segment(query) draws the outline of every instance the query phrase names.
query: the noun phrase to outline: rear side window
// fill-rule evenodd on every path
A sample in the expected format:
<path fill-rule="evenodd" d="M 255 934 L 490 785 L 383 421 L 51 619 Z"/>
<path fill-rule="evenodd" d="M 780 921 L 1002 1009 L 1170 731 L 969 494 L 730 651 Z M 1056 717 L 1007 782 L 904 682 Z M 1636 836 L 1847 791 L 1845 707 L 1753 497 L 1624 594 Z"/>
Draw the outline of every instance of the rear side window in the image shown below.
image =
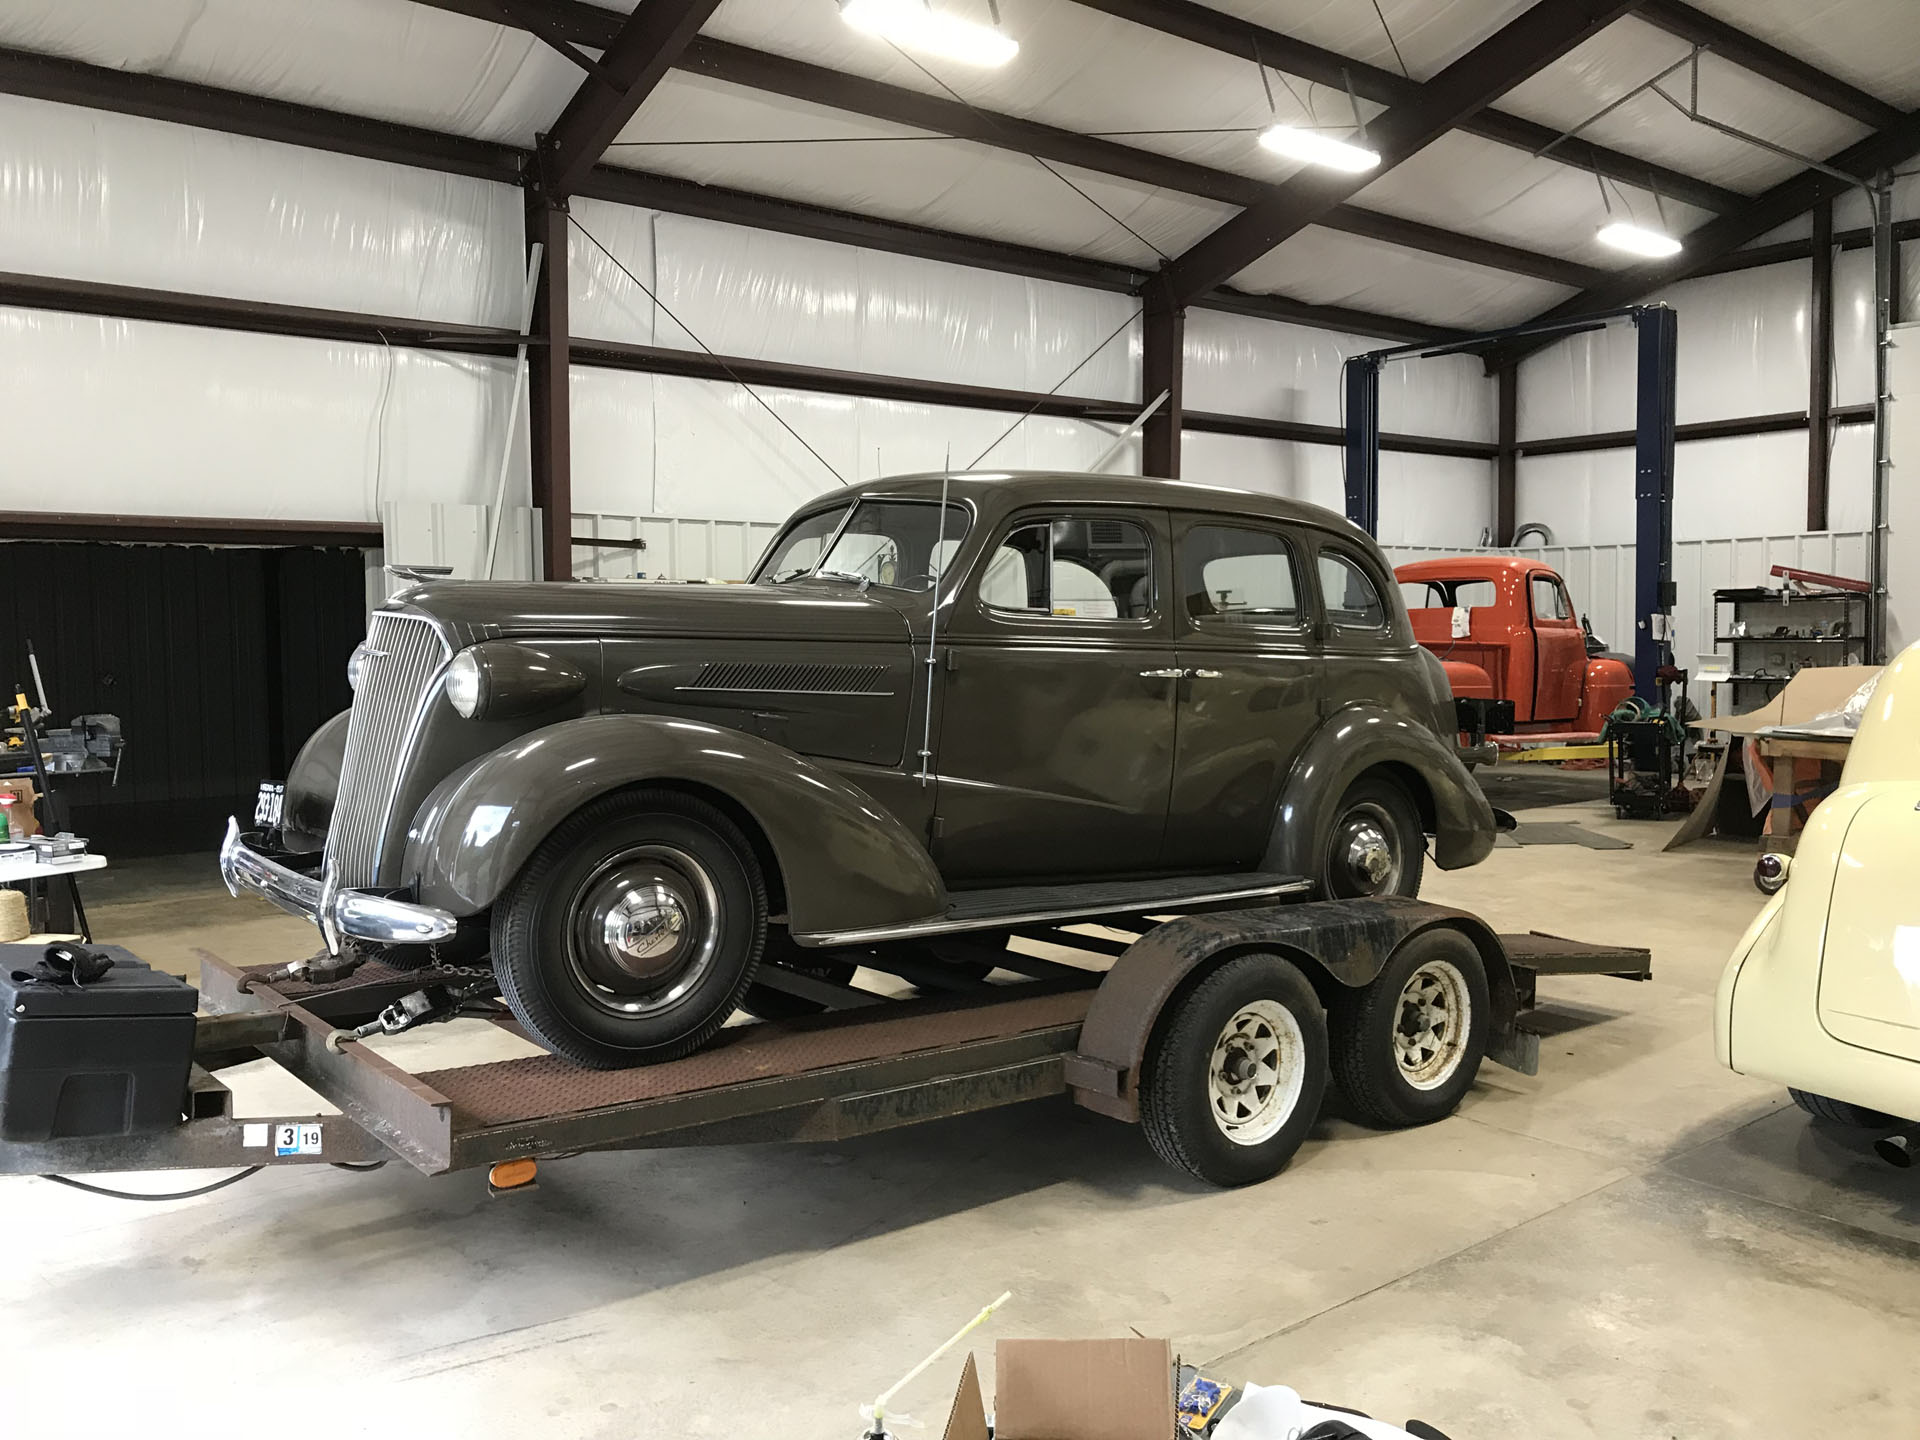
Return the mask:
<path fill-rule="evenodd" d="M 1562 586 L 1553 578 L 1545 575 L 1535 575 L 1530 578 L 1533 610 L 1536 619 L 1563 621 L 1571 619 L 1571 609 Z"/>
<path fill-rule="evenodd" d="M 1494 606 L 1498 600 L 1496 586 L 1489 580 L 1439 581 L 1401 581 L 1400 586 L 1403 598 L 1409 610 L 1425 609 L 1482 608 Z"/>
<path fill-rule="evenodd" d="M 980 600 L 990 609 L 1033 617 L 1105 620 L 1149 619 L 1153 612 L 1151 549 L 1146 529 L 1132 520 L 1068 516 L 1021 525 L 1009 533 L 986 561 L 979 588 Z"/>
<path fill-rule="evenodd" d="M 1387 614 L 1378 589 L 1356 562 L 1335 551 L 1323 550 L 1318 558 L 1318 574 L 1329 621 L 1336 626 L 1353 629 L 1382 629 L 1387 625 Z"/>
<path fill-rule="evenodd" d="M 1268 532 L 1235 526 L 1197 525 L 1188 530 L 1181 549 L 1181 587 L 1188 616 L 1195 621 L 1265 625 L 1296 626 L 1300 620 L 1297 581 L 1292 549 L 1282 537 Z"/>

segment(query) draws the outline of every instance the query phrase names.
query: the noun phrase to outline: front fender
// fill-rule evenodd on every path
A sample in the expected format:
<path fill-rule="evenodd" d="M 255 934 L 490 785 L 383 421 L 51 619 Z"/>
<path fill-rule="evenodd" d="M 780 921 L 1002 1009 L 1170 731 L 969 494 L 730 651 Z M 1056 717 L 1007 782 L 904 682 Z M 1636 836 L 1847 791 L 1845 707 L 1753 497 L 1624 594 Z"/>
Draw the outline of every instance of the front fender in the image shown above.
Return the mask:
<path fill-rule="evenodd" d="M 1370 770 L 1385 769 L 1403 782 L 1417 780 L 1431 800 L 1435 862 L 1443 869 L 1465 868 L 1485 859 L 1493 847 L 1497 826 L 1492 808 L 1453 748 L 1454 737 L 1439 738 L 1431 728 L 1377 705 L 1346 706 L 1322 724 L 1296 759 L 1284 785 L 1261 870 L 1276 873 L 1315 875 L 1330 834 L 1339 800 L 1359 777 Z"/>
<path fill-rule="evenodd" d="M 283 818 L 283 841 L 289 850 L 303 853 L 322 849 L 328 832 L 337 795 L 351 710 L 344 710 L 320 725 L 301 748 L 287 774 Z"/>
<path fill-rule="evenodd" d="M 409 830 L 404 870 L 422 902 L 466 917 L 496 901 L 538 846 L 563 819 L 603 793 L 648 781 L 697 786 L 725 796 L 759 825 L 782 871 L 792 929 L 802 932 L 873 926 L 933 917 L 945 912 L 945 889 L 924 845 L 865 792 L 794 752 L 745 733 L 699 722 L 648 715 L 600 715 L 573 719 L 532 732 L 450 774 L 426 799 Z"/>

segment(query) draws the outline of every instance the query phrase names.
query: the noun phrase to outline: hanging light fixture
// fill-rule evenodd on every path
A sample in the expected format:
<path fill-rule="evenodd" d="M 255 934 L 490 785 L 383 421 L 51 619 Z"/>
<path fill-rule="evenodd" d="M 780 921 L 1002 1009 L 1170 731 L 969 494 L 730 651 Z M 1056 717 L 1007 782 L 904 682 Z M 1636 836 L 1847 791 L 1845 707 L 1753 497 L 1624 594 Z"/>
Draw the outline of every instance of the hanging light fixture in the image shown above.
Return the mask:
<path fill-rule="evenodd" d="M 982 24 L 942 8 L 936 8 L 927 0 L 844 0 L 841 9 L 842 19 L 854 28 L 891 42 L 905 49 L 982 68 L 1002 67 L 1017 55 L 1019 44 L 998 27 L 998 4 L 989 4 L 994 24 Z"/>
<path fill-rule="evenodd" d="M 1337 139 L 1318 132 L 1284 123 L 1276 123 L 1260 133 L 1259 143 L 1265 148 L 1279 155 L 1347 173 L 1363 173 L 1377 167 L 1382 159 L 1378 152 L 1347 140 Z"/>
<path fill-rule="evenodd" d="M 1603 225 L 1596 234 L 1600 242 L 1613 248 L 1646 258 L 1666 258 L 1679 254 L 1683 248 L 1680 241 L 1662 231 L 1626 221 L 1613 220 Z"/>

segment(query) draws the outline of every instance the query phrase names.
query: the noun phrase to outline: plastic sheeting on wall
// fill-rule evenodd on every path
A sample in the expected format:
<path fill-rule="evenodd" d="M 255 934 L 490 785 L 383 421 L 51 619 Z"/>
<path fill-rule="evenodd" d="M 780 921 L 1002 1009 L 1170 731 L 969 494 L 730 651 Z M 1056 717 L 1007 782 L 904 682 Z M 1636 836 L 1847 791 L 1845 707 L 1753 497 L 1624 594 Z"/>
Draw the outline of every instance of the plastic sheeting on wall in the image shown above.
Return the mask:
<path fill-rule="evenodd" d="M 1806 410 L 1808 394 L 1807 312 L 1811 269 L 1804 263 L 1769 266 L 1683 282 L 1658 295 L 1678 312 L 1677 420 L 1682 423 Z M 1602 329 L 1566 337 L 1521 362 L 1518 423 L 1521 440 L 1626 430 L 1633 428 L 1637 359 L 1635 329 L 1621 320 Z"/>
<path fill-rule="evenodd" d="M 1381 455 L 1380 538 L 1383 544 L 1422 542 L 1468 547 L 1478 544 L 1493 520 L 1491 462 L 1388 452 Z M 1182 479 L 1268 493 L 1316 504 L 1344 516 L 1343 452 L 1336 446 L 1187 431 L 1182 438 Z"/>
<path fill-rule="evenodd" d="M 580 84 L 580 70 L 526 32 L 423 6 L 377 0 L 142 0 L 10 0 L 0 11 L 0 44 L 69 57 L 104 67 L 161 75 L 318 107 L 530 147 L 536 132 L 549 128 Z"/>
<path fill-rule="evenodd" d="M 523 199 L 513 187 L 209 130 L 0 95 L 0 270 L 383 315 L 509 326 L 519 323 Z"/>
<path fill-rule="evenodd" d="M 0 424 L 8 438 L 0 463 L 0 509 L 345 521 L 376 521 L 382 499 L 475 503 L 492 498 L 510 361 L 16 309 L 0 309 Z"/>
<path fill-rule="evenodd" d="M 580 511 L 777 523 L 801 503 L 838 485 L 885 475 L 974 467 L 984 451 L 979 468 L 1086 470 L 1114 444 L 1119 427 L 1041 416 L 1022 420 L 1014 413 L 925 405 L 754 386 L 753 394 L 736 384 L 579 367 L 573 377 L 574 505 Z M 1130 442 L 1107 465 L 1110 473 L 1138 473 L 1138 445 Z"/>
<path fill-rule="evenodd" d="M 575 214 L 593 241 L 574 230 L 573 330 L 581 337 L 617 339 L 881 375 L 905 376 L 969 384 L 1129 401 L 1139 392 L 1139 303 L 1123 295 L 610 204 L 576 201 Z M 658 295 L 667 312 L 657 314 L 641 288 L 603 255 L 595 240 Z"/>
<path fill-rule="evenodd" d="M 1342 423 L 1341 366 L 1348 356 L 1389 347 L 1393 342 L 1221 312 L 1190 309 L 1185 328 L 1185 404 L 1189 410 L 1337 425 Z M 1497 438 L 1497 390 L 1475 357 L 1449 356 L 1395 363 L 1383 368 L 1381 383 L 1382 427 L 1389 432 L 1492 442 Z"/>

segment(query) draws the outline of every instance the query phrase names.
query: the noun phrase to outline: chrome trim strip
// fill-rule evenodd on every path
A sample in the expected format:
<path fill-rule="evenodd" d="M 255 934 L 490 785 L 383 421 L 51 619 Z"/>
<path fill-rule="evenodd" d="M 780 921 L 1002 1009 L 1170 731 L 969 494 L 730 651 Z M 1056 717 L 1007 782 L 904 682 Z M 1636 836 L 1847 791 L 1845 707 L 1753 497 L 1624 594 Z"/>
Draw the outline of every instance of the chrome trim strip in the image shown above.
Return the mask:
<path fill-rule="evenodd" d="M 443 910 L 338 887 L 330 860 L 324 880 L 287 868 L 247 848 L 236 820 L 231 817 L 219 855 L 221 875 L 232 895 L 256 894 L 284 911 L 318 924 L 331 953 L 339 953 L 343 939 L 380 944 L 431 944 L 451 938 L 458 928 L 455 917 Z"/>
<path fill-rule="evenodd" d="M 1235 900 L 1274 897 L 1310 891 L 1313 882 L 1302 878 L 1274 885 L 1180 897 L 1138 900 L 1092 908 L 1079 906 L 1001 916 L 930 920 L 850 931 L 795 933 L 795 942 L 810 948 L 833 947 L 988 929 L 1009 928 L 1030 924 L 1087 921 L 1102 915 L 1135 914 L 1159 908 L 1180 909 Z"/>

